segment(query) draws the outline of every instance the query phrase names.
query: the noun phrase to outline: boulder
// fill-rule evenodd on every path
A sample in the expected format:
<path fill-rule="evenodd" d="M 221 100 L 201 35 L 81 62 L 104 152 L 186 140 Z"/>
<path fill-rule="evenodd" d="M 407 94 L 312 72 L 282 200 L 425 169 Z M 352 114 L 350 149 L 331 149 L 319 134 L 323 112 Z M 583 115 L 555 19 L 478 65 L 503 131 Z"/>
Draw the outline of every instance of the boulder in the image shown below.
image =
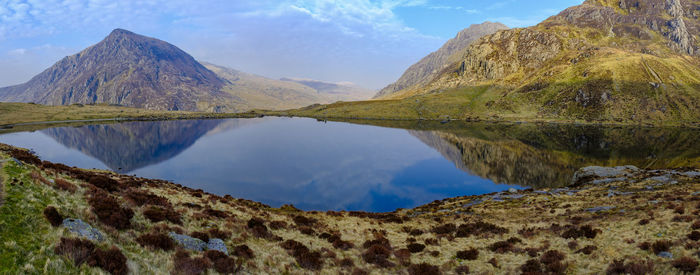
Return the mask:
<path fill-rule="evenodd" d="M 169 236 L 172 238 L 180 245 L 186 249 L 190 250 L 199 251 L 203 251 L 207 249 L 208 248 L 208 244 L 200 239 L 191 237 L 186 235 L 178 234 L 170 231 Z"/>
<path fill-rule="evenodd" d="M 623 180 L 628 177 L 640 171 L 640 169 L 636 167 L 631 165 L 627 165 L 627 166 L 609 167 L 591 166 L 582 168 L 577 171 L 574 175 L 572 180 L 572 184 L 575 185 L 586 183 L 589 183 L 596 179 L 615 178 L 615 180 Z M 600 183 L 604 183 L 608 181 L 600 181 L 596 181 Z"/>
<path fill-rule="evenodd" d="M 81 220 L 77 219 L 68 218 L 63 220 L 63 226 L 67 228 L 69 231 L 78 235 L 81 237 L 88 239 L 92 241 L 100 241 L 104 240 L 103 234 L 97 229 L 93 227 Z"/>
<path fill-rule="evenodd" d="M 227 255 L 228 255 L 227 247 L 223 241 L 223 240 L 216 238 L 211 238 L 208 243 L 207 245 L 207 249 L 210 250 L 214 250 L 222 252 Z"/>

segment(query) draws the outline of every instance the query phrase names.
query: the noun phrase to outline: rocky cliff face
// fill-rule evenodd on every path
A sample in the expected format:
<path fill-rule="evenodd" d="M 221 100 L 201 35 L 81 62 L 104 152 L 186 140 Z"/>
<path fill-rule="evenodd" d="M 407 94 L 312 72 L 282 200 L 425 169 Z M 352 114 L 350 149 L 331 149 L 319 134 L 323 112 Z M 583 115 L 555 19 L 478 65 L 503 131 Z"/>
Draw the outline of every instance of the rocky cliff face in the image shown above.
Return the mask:
<path fill-rule="evenodd" d="M 126 30 L 116 29 L 102 41 L 77 54 L 63 59 L 26 83 L 0 90 L 0 101 L 33 102 L 51 105 L 106 103 L 161 110 L 220 111 L 229 110 L 228 103 L 234 101 L 231 96 L 219 90 L 226 84 L 212 72 L 200 64 L 189 55 L 171 44 L 155 39 L 135 34 Z"/>
<path fill-rule="evenodd" d="M 508 27 L 500 23 L 485 22 L 481 24 L 471 25 L 470 27 L 459 32 L 455 38 L 449 40 L 438 50 L 430 54 L 422 59 L 417 63 L 408 68 L 401 77 L 400 79 L 381 90 L 375 97 L 380 97 L 390 95 L 403 90 L 411 89 L 426 83 L 434 78 L 445 66 L 450 65 L 452 55 L 464 49 L 474 41 L 485 35 L 491 34 L 501 30 L 508 29 Z"/>

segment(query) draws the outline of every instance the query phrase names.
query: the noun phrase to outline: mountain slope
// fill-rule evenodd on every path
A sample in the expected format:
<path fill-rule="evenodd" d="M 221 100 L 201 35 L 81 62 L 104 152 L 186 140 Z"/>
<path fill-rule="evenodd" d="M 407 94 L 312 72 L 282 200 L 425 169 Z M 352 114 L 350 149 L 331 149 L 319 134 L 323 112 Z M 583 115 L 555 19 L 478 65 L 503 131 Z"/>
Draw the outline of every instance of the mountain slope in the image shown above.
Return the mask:
<path fill-rule="evenodd" d="M 202 63 L 205 67 L 212 71 L 226 82 L 221 90 L 240 100 L 233 105 L 240 109 L 259 109 L 278 110 L 303 107 L 314 104 L 326 104 L 339 101 L 367 99 L 371 97 L 371 91 L 356 86 L 344 85 L 313 80 L 284 78 L 280 80 L 271 79 L 208 63 Z"/>
<path fill-rule="evenodd" d="M 24 84 L 0 89 L 0 101 L 33 102 L 51 105 L 66 105 L 76 103 L 110 103 L 157 110 L 189 110 L 216 111 L 231 110 L 228 102 L 235 102 L 234 98 L 220 91 L 225 82 L 204 67 L 183 51 L 172 45 L 156 39 L 138 35 L 125 30 L 116 29 L 102 41 L 74 55 L 65 58 Z"/>
<path fill-rule="evenodd" d="M 385 101 L 333 105 L 299 111 L 303 115 L 320 116 L 389 117 L 443 119 L 448 117 L 461 119 L 564 120 L 599 122 L 663 124 L 697 124 L 700 120 L 700 60 L 698 56 L 699 0 L 625 0 L 621 1 L 589 0 L 578 6 L 571 7 L 533 27 L 500 31 L 480 38 L 465 49 L 455 54 L 458 58 L 428 83 L 416 89 L 401 91 Z"/>
<path fill-rule="evenodd" d="M 485 35 L 491 34 L 501 30 L 508 29 L 508 27 L 500 23 L 493 23 L 488 21 L 481 24 L 475 24 L 461 31 L 453 38 L 449 40 L 438 50 L 425 57 L 415 64 L 409 67 L 400 78 L 396 82 L 389 85 L 376 94 L 377 98 L 393 94 L 403 90 L 415 88 L 433 79 L 445 66 L 450 65 L 450 58 L 457 52 L 462 50 L 476 40 Z"/>

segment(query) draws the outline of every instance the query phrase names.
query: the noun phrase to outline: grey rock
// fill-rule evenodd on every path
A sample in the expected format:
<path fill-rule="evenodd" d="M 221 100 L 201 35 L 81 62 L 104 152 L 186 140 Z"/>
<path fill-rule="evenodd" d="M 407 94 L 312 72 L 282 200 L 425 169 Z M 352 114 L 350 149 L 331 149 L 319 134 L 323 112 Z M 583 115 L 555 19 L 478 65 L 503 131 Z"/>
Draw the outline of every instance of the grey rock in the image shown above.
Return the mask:
<path fill-rule="evenodd" d="M 518 190 L 514 188 L 510 188 L 509 187 L 508 192 L 513 193 L 517 193 L 518 191 Z"/>
<path fill-rule="evenodd" d="M 594 213 L 603 211 L 607 211 L 611 210 L 615 208 L 614 206 L 601 206 L 599 207 L 595 207 L 586 209 L 587 212 L 591 212 Z"/>
<path fill-rule="evenodd" d="M 67 228 L 71 232 L 76 234 L 81 237 L 94 241 L 100 241 L 104 240 L 103 234 L 97 229 L 93 227 L 81 220 L 77 219 L 68 218 L 63 220 L 63 226 Z"/>
<path fill-rule="evenodd" d="M 480 200 L 475 200 L 467 203 L 463 205 L 464 208 L 468 208 L 475 205 L 480 204 L 484 202 L 483 200 L 479 199 Z"/>
<path fill-rule="evenodd" d="M 656 255 L 663 258 L 673 258 L 673 254 L 667 251 L 663 251 Z"/>
<path fill-rule="evenodd" d="M 682 175 L 689 177 L 700 177 L 700 171 L 687 171 L 689 172 L 679 173 Z"/>
<path fill-rule="evenodd" d="M 613 182 L 614 180 L 624 180 L 628 176 L 632 175 L 640 170 L 640 169 L 634 166 L 628 165 L 627 166 L 609 167 L 591 166 L 582 168 L 577 171 L 574 175 L 572 180 L 572 184 L 578 183 L 578 182 L 587 177 L 610 178 L 614 178 Z"/>
<path fill-rule="evenodd" d="M 217 238 L 213 238 L 211 239 L 210 239 L 207 245 L 207 249 L 210 250 L 214 250 L 222 252 L 227 255 L 228 255 L 228 251 L 226 246 L 223 240 Z"/>
<path fill-rule="evenodd" d="M 186 235 L 178 234 L 170 231 L 169 236 L 172 238 L 180 245 L 186 249 L 190 250 L 199 251 L 203 251 L 208 248 L 208 244 L 207 243 L 197 238 L 194 238 Z"/>
<path fill-rule="evenodd" d="M 615 178 L 598 179 L 596 180 L 592 181 L 588 184 L 602 184 L 626 180 L 626 178 L 622 177 L 617 177 Z"/>

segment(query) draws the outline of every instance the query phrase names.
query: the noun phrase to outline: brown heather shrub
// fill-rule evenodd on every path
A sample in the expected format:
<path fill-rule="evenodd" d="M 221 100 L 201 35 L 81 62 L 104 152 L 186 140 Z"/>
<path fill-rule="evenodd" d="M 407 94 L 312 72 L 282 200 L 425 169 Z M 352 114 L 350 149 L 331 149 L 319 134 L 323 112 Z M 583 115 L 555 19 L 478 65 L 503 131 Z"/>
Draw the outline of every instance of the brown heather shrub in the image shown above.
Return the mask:
<path fill-rule="evenodd" d="M 101 190 L 97 189 L 93 193 L 93 195 L 89 197 L 88 202 L 99 221 L 118 230 L 127 229 L 131 227 L 131 222 L 130 220 L 134 214 L 132 210 L 128 208 L 121 207 L 117 199 Z"/>
<path fill-rule="evenodd" d="M 474 235 L 481 236 L 487 234 L 501 235 L 509 232 L 507 229 L 493 224 L 480 221 L 473 223 L 461 224 L 457 229 L 456 237 L 468 237 Z"/>
<path fill-rule="evenodd" d="M 286 229 L 287 227 L 287 223 L 284 221 L 273 221 L 269 223 L 269 227 L 274 230 Z"/>
<path fill-rule="evenodd" d="M 392 250 L 392 247 L 389 240 L 385 238 L 380 236 L 381 237 L 374 239 L 376 240 L 368 240 L 363 243 L 363 248 L 365 248 L 367 249 L 374 245 L 378 245 L 383 247 L 387 249 L 388 250 Z"/>
<path fill-rule="evenodd" d="M 351 274 L 352 275 L 369 275 L 369 272 L 366 271 L 362 269 L 358 268 L 354 268 Z"/>
<path fill-rule="evenodd" d="M 78 266 L 87 261 L 92 256 L 95 249 L 95 245 L 91 241 L 77 238 L 66 238 L 62 237 L 59 244 L 55 247 L 54 251 L 56 254 L 65 256 L 71 260 L 72 260 L 75 266 Z"/>
<path fill-rule="evenodd" d="M 425 233 L 422 230 L 418 229 L 413 229 L 409 231 L 409 235 L 414 236 L 419 236 Z"/>
<path fill-rule="evenodd" d="M 301 233 L 306 235 L 313 236 L 316 234 L 315 230 L 308 226 L 300 226 L 298 229 Z"/>
<path fill-rule="evenodd" d="M 438 244 L 438 240 L 434 238 L 427 238 L 429 239 L 425 239 L 424 242 L 427 245 L 437 246 Z"/>
<path fill-rule="evenodd" d="M 503 253 L 512 252 L 514 249 L 513 243 L 506 241 L 499 241 L 489 246 L 490 250 L 496 253 L 503 254 Z"/>
<path fill-rule="evenodd" d="M 682 205 L 680 206 L 679 206 L 674 209 L 674 213 L 679 214 L 681 215 L 685 213 L 685 209 Z"/>
<path fill-rule="evenodd" d="M 57 227 L 61 225 L 63 220 L 62 214 L 58 213 L 58 212 L 56 208 L 52 206 L 49 206 L 44 209 L 43 214 L 44 216 L 49 222 L 53 227 Z"/>
<path fill-rule="evenodd" d="M 661 252 L 669 251 L 672 245 L 673 244 L 669 241 L 665 240 L 660 240 L 655 242 L 654 242 L 651 247 L 654 254 L 658 254 Z"/>
<path fill-rule="evenodd" d="M 394 256 L 398 259 L 400 264 L 404 266 L 409 266 L 411 263 L 411 252 L 407 249 L 401 249 L 394 251 Z"/>
<path fill-rule="evenodd" d="M 55 178 L 54 181 L 54 187 L 60 190 L 66 191 L 72 194 L 77 190 L 77 186 L 63 179 L 59 178 Z"/>
<path fill-rule="evenodd" d="M 438 234 L 450 234 L 456 231 L 457 229 L 456 225 L 451 223 L 450 224 L 446 224 L 434 227 L 432 230 L 433 233 Z"/>
<path fill-rule="evenodd" d="M 597 250 L 597 247 L 592 245 L 589 245 L 585 247 L 576 251 L 576 253 L 582 253 L 586 255 L 589 255 L 593 253 L 593 251 Z"/>
<path fill-rule="evenodd" d="M 408 271 L 409 275 L 433 275 L 442 274 L 440 271 L 439 267 L 425 263 L 420 263 L 422 264 L 413 264 L 408 267 Z"/>
<path fill-rule="evenodd" d="M 135 205 L 139 206 L 148 205 L 156 206 L 160 206 L 168 208 L 173 207 L 167 198 L 156 195 L 149 192 L 133 188 L 129 188 L 123 196 L 132 201 Z"/>
<path fill-rule="evenodd" d="M 601 231 L 598 229 L 594 229 L 589 225 L 585 225 L 580 227 L 573 226 L 567 230 L 562 234 L 562 237 L 568 239 L 572 239 L 570 238 L 576 239 L 584 237 L 591 239 L 596 237 Z"/>
<path fill-rule="evenodd" d="M 158 206 L 149 206 L 143 211 L 143 215 L 152 222 L 158 222 L 166 220 L 174 224 L 182 225 L 181 215 L 175 211 L 170 208 L 166 208 Z"/>
<path fill-rule="evenodd" d="M 53 170 L 57 172 L 62 172 L 69 171 L 72 169 L 68 166 L 63 164 L 58 163 L 54 163 L 47 161 L 42 161 L 41 166 L 46 170 Z"/>
<path fill-rule="evenodd" d="M 698 262 L 694 259 L 686 256 L 687 257 L 682 257 L 677 259 L 672 262 L 672 266 L 677 269 L 683 272 L 691 273 L 695 272 L 698 266 Z"/>
<path fill-rule="evenodd" d="M 654 270 L 654 265 L 652 261 L 646 261 L 646 263 L 631 261 L 624 263 L 624 258 L 619 260 L 614 260 L 608 267 L 606 271 L 607 275 L 625 274 L 638 275 L 653 274 Z"/>
<path fill-rule="evenodd" d="M 303 226 L 310 227 L 314 226 L 318 221 L 317 219 L 311 218 L 306 217 L 301 215 L 298 215 L 293 218 L 294 223 L 298 226 L 303 227 Z"/>
<path fill-rule="evenodd" d="M 641 225 L 645 225 L 649 224 L 650 220 L 648 219 L 643 219 L 639 221 L 638 224 Z"/>
<path fill-rule="evenodd" d="M 463 266 L 457 266 L 455 269 L 455 273 L 460 275 L 465 274 L 469 274 L 470 272 L 469 267 L 467 266 L 461 265 Z"/>
<path fill-rule="evenodd" d="M 345 258 L 337 262 L 339 263 L 337 264 L 343 268 L 351 268 L 355 266 L 354 261 L 350 258 Z"/>
<path fill-rule="evenodd" d="M 556 250 L 550 250 L 541 255 L 540 262 L 544 264 L 546 271 L 557 274 L 563 274 L 567 267 L 561 263 L 566 257 L 563 253 Z"/>
<path fill-rule="evenodd" d="M 171 250 L 175 248 L 175 243 L 170 236 L 162 233 L 151 233 L 147 234 L 140 235 L 135 241 L 142 246 L 151 248 L 155 249 L 159 249 L 167 251 Z"/>
<path fill-rule="evenodd" d="M 106 176 L 98 175 L 94 175 L 89 178 L 88 183 L 89 183 L 94 186 L 109 192 L 114 192 L 119 190 L 119 183 L 111 178 Z"/>
<path fill-rule="evenodd" d="M 234 247 L 231 254 L 240 258 L 249 259 L 251 259 L 255 258 L 254 252 L 246 245 L 239 245 Z"/>
<path fill-rule="evenodd" d="M 216 218 L 225 219 L 229 217 L 229 216 L 230 215 L 223 211 L 217 210 L 207 207 L 202 213 L 213 218 Z"/>
<path fill-rule="evenodd" d="M 32 171 L 30 174 L 30 176 L 34 181 L 35 184 L 39 184 L 40 183 L 50 186 L 52 185 L 50 181 L 49 181 L 40 174 L 40 173 L 36 171 Z"/>
<path fill-rule="evenodd" d="M 396 265 L 388 260 L 391 255 L 391 250 L 387 249 L 386 247 L 379 244 L 372 244 L 362 255 L 362 257 L 365 262 L 376 265 L 380 267 L 386 268 L 395 266 Z"/>
<path fill-rule="evenodd" d="M 579 244 L 578 243 L 577 241 L 573 240 L 569 242 L 568 241 L 567 247 L 568 245 L 569 249 L 573 250 L 577 248 Z"/>
<path fill-rule="evenodd" d="M 534 237 L 539 231 L 539 229 L 533 228 L 523 228 L 519 230 L 518 229 L 518 234 L 519 234 L 523 237 L 528 239 Z"/>
<path fill-rule="evenodd" d="M 242 267 L 242 261 L 237 261 L 232 257 L 228 256 L 222 252 L 214 250 L 209 250 L 205 252 L 205 257 L 212 263 L 215 270 L 220 273 L 225 274 L 232 274 L 236 273 L 240 271 Z"/>
<path fill-rule="evenodd" d="M 340 238 L 336 239 L 332 242 L 333 247 L 337 249 L 346 250 L 353 248 L 354 248 L 354 244 L 348 241 L 341 240 Z"/>
<path fill-rule="evenodd" d="M 691 226 L 691 228 L 695 230 L 700 229 L 700 220 L 696 220 Z"/>
<path fill-rule="evenodd" d="M 425 245 L 416 243 L 412 243 L 407 246 L 408 250 L 412 253 L 417 253 L 421 252 L 425 249 Z"/>
<path fill-rule="evenodd" d="M 123 254 L 120 249 L 113 245 L 109 250 L 96 249 L 94 252 L 94 256 L 90 258 L 89 265 L 91 266 L 98 267 L 108 272 L 113 275 L 124 275 L 128 274 L 127 259 Z"/>
<path fill-rule="evenodd" d="M 312 251 L 304 245 L 296 241 L 292 240 L 288 240 L 280 244 L 281 247 L 287 250 L 289 254 L 297 260 L 297 264 L 303 268 L 311 270 L 321 270 L 323 263 L 321 257 L 321 253 L 316 251 Z"/>
<path fill-rule="evenodd" d="M 694 217 L 689 215 L 677 215 L 672 218 L 673 223 L 674 222 L 692 222 L 694 219 Z"/>
<path fill-rule="evenodd" d="M 28 164 L 33 164 L 31 165 L 39 166 L 41 163 L 40 159 L 36 156 L 35 155 L 28 151 L 17 149 L 10 149 L 9 154 L 16 159 Z"/>
<path fill-rule="evenodd" d="M 201 274 L 205 272 L 211 266 L 211 262 L 207 258 L 203 257 L 191 258 L 188 252 L 180 249 L 174 254 L 174 270 L 170 273 L 174 274 L 191 275 Z"/>
<path fill-rule="evenodd" d="M 542 266 L 540 262 L 538 260 L 534 259 L 530 259 L 520 267 L 521 272 L 524 274 L 542 274 Z"/>
<path fill-rule="evenodd" d="M 201 240 L 205 242 L 209 242 L 209 235 L 205 232 L 198 231 L 196 232 L 192 232 L 190 235 L 190 236 Z"/>
<path fill-rule="evenodd" d="M 694 241 L 696 241 L 700 240 L 700 232 L 696 231 L 692 231 L 689 235 L 688 233 L 688 238 Z"/>
<path fill-rule="evenodd" d="M 475 260 L 478 258 L 479 252 L 477 249 L 473 248 L 470 249 L 457 252 L 456 256 L 458 259 L 467 260 Z"/>
<path fill-rule="evenodd" d="M 232 234 L 232 232 L 223 230 L 219 230 L 218 228 L 212 228 L 207 232 L 211 237 L 220 239 L 225 240 L 229 239 Z"/>

